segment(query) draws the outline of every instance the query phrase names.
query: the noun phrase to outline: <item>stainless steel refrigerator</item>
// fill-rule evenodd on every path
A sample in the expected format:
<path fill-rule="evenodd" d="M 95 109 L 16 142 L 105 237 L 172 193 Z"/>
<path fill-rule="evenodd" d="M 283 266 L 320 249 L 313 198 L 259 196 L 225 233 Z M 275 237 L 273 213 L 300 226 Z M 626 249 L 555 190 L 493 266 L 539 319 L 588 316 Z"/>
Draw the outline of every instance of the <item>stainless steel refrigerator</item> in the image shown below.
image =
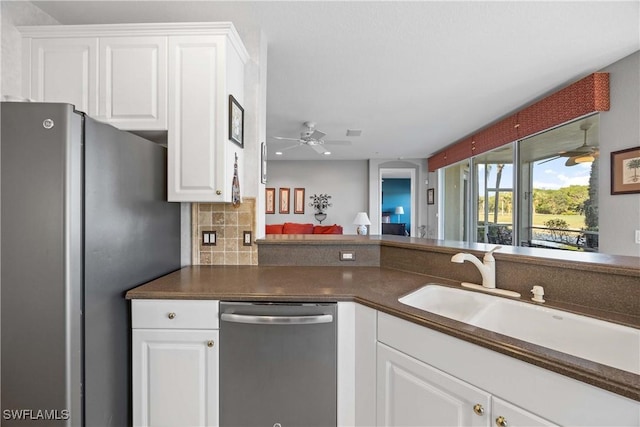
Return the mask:
<path fill-rule="evenodd" d="M 180 268 L 180 206 L 166 202 L 166 149 L 152 142 L 91 119 L 68 104 L 2 102 L 0 106 L 1 208 L 1 419 L 2 426 L 47 425 L 125 426 L 131 424 L 130 313 L 124 295 L 127 290 Z"/>

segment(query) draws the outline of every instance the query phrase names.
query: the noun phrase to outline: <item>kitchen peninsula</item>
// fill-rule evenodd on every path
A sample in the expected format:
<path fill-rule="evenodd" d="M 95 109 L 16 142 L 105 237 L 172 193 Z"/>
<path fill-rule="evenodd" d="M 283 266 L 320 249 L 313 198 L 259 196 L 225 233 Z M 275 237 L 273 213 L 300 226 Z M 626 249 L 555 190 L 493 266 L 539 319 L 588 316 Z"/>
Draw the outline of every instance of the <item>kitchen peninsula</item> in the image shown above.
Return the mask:
<path fill-rule="evenodd" d="M 603 413 L 625 410 L 637 417 L 640 399 L 640 376 L 456 321 L 402 304 L 397 299 L 429 283 L 458 287 L 461 281 L 478 282 L 479 274 L 473 265 L 451 264 L 452 254 L 463 251 L 478 254 L 492 248 L 488 245 L 447 242 L 396 236 L 273 236 L 259 241 L 259 266 L 190 266 L 129 291 L 126 298 L 136 300 L 212 300 L 274 302 L 339 302 L 339 312 L 338 354 L 339 398 L 339 421 L 357 423 L 358 411 L 350 419 L 343 392 L 341 399 L 340 370 L 346 354 L 340 348 L 350 337 L 356 341 L 356 350 L 351 354 L 352 368 L 356 367 L 354 394 L 369 395 L 369 413 L 376 404 L 376 391 L 358 386 L 359 377 L 376 377 L 375 346 L 389 345 L 405 353 L 412 353 L 402 342 L 391 342 L 405 333 L 389 334 L 391 330 L 407 330 L 407 335 L 424 333 L 433 335 L 432 354 L 443 350 L 449 341 L 462 345 L 460 352 L 470 358 L 463 365 L 472 367 L 477 363 L 490 373 L 490 367 L 482 365 L 483 357 L 499 357 L 507 380 L 492 377 L 493 384 L 515 382 L 508 379 L 509 365 L 516 363 L 515 371 L 533 369 L 534 374 L 523 374 L 513 387 L 529 390 L 519 397 L 515 391 L 503 391 L 510 402 L 533 411 L 549 423 L 585 425 L 573 409 L 598 405 L 608 408 Z M 640 273 L 636 258 L 589 254 L 573 255 L 574 259 L 566 260 L 567 254 L 526 248 L 505 248 L 495 253 L 498 287 L 521 292 L 523 301 L 528 302 L 532 285 L 544 286 L 547 307 L 586 315 L 639 329 Z M 585 395 L 575 390 L 564 390 L 580 396 L 575 408 L 557 409 L 550 401 L 561 398 L 546 388 L 543 393 L 534 391 L 546 382 L 539 377 L 549 374 L 559 381 L 591 390 Z M 494 394 L 502 394 L 479 380 L 470 382 Z M 591 414 L 589 420 L 597 424 L 600 415 Z M 340 261 L 341 254 L 351 253 L 350 260 Z M 375 418 L 365 418 L 366 422 L 375 422 Z M 360 321 L 357 313 L 366 313 Z M 598 397 L 586 396 L 595 391 Z M 378 389 L 378 411 L 381 403 Z M 355 402 L 366 398 L 355 396 Z M 423 341 L 416 336 L 414 342 Z M 458 371 L 450 374 L 459 377 Z"/>

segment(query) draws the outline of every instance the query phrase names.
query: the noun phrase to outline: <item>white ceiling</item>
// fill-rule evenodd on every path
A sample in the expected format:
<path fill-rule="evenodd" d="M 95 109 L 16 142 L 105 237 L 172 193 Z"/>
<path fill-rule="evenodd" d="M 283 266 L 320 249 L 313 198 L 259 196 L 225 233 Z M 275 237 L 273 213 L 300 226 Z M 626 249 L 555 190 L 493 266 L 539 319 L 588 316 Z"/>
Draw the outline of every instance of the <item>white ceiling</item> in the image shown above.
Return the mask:
<path fill-rule="evenodd" d="M 447 145 L 547 94 L 634 52 L 640 48 L 640 0 L 622 2 L 600 1 L 539 2 L 429 1 L 347 1 L 231 2 L 209 1 L 38 1 L 32 2 L 63 24 L 210 21 L 232 21 L 243 38 L 262 30 L 268 41 L 267 142 L 271 159 L 275 150 L 290 146 L 290 142 L 273 140 L 271 136 L 298 137 L 304 121 L 315 121 L 328 140 L 351 140 L 351 146 L 331 146 L 332 156 L 322 156 L 306 146 L 289 150 L 280 159 L 310 159 L 425 158 Z M 362 129 L 362 136 L 349 138 L 345 135 L 347 128 Z"/>

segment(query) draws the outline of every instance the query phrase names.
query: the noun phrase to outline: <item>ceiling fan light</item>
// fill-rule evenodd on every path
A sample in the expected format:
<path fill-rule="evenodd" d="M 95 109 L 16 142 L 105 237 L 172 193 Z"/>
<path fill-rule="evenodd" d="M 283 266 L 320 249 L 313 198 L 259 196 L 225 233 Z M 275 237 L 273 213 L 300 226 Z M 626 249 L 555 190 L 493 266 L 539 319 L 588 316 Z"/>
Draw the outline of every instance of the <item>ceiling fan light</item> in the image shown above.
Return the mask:
<path fill-rule="evenodd" d="M 586 154 L 578 157 L 574 159 L 575 163 L 589 163 L 594 161 L 595 160 L 594 156 L 590 154 Z"/>

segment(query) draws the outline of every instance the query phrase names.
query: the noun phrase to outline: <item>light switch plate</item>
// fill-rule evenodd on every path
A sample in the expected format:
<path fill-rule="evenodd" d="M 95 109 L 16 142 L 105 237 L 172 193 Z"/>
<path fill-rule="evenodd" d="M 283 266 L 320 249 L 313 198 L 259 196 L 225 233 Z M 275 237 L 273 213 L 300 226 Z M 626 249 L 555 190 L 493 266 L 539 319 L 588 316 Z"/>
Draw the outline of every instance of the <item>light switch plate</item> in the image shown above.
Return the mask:
<path fill-rule="evenodd" d="M 355 251 L 340 251 L 340 261 L 355 261 L 356 258 Z"/>
<path fill-rule="evenodd" d="M 202 233 L 202 237 L 201 244 L 204 246 L 215 246 L 217 242 L 217 238 L 216 231 L 203 231 Z"/>
<path fill-rule="evenodd" d="M 252 232 L 250 231 L 244 231 L 243 234 L 243 246 L 251 246 L 252 244 Z"/>
<path fill-rule="evenodd" d="M 636 244 L 640 244 L 640 230 L 635 230 L 635 242 Z"/>

